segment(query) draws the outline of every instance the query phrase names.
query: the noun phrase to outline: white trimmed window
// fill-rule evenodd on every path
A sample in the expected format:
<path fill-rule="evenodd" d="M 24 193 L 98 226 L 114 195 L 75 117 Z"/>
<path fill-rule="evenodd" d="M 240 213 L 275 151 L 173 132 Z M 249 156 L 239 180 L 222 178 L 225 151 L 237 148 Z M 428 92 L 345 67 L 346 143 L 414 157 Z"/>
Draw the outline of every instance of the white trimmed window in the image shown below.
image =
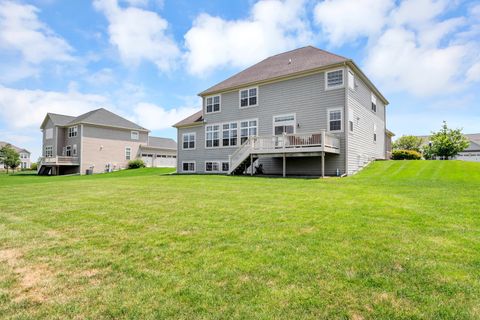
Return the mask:
<path fill-rule="evenodd" d="M 254 88 L 250 88 L 242 90 L 241 89 L 239 93 L 240 97 L 240 108 L 256 106 L 258 103 L 258 89 L 259 88 L 255 87 Z"/>
<path fill-rule="evenodd" d="M 45 130 L 45 139 L 52 139 L 53 137 L 53 128 L 49 128 Z"/>
<path fill-rule="evenodd" d="M 73 156 L 77 156 L 77 146 L 75 143 L 72 148 L 72 152 Z"/>
<path fill-rule="evenodd" d="M 229 162 L 222 162 L 222 172 L 228 172 L 229 170 Z"/>
<path fill-rule="evenodd" d="M 343 87 L 343 83 L 344 79 L 343 69 L 339 69 L 339 70 L 330 71 L 325 73 L 325 83 L 326 89 L 331 89 Z"/>
<path fill-rule="evenodd" d="M 196 133 L 184 133 L 182 136 L 182 149 L 186 150 L 191 149 L 195 149 L 195 147 Z"/>
<path fill-rule="evenodd" d="M 351 90 L 355 90 L 355 78 L 353 73 L 350 69 L 348 72 L 348 86 Z"/>
<path fill-rule="evenodd" d="M 131 147 L 126 147 L 125 150 L 125 159 L 127 160 L 131 160 Z"/>
<path fill-rule="evenodd" d="M 68 136 L 69 138 L 74 137 L 76 137 L 78 133 L 78 126 L 73 126 L 68 128 Z"/>
<path fill-rule="evenodd" d="M 139 132 L 137 131 L 131 131 L 131 139 L 134 140 L 139 140 Z"/>
<path fill-rule="evenodd" d="M 373 141 L 376 142 L 377 140 L 377 126 L 374 122 L 373 127 Z"/>
<path fill-rule="evenodd" d="M 231 123 L 226 123 L 222 125 L 222 146 L 236 146 L 238 142 L 238 125 L 235 121 Z"/>
<path fill-rule="evenodd" d="M 273 117 L 273 121 L 274 135 L 280 135 L 284 133 L 289 134 L 295 133 L 296 122 L 295 115 L 296 114 L 290 114 L 288 115 L 283 115 L 275 116 Z"/>
<path fill-rule="evenodd" d="M 206 128 L 206 137 L 205 139 L 207 148 L 219 147 L 220 145 L 220 141 L 219 137 L 220 131 L 220 125 L 216 124 L 214 125 L 207 125 Z"/>
<path fill-rule="evenodd" d="M 69 157 L 72 156 L 72 148 L 69 144 L 67 147 L 66 145 L 65 151 L 65 155 Z"/>
<path fill-rule="evenodd" d="M 240 122 L 240 130 L 241 144 L 243 144 L 249 137 L 258 135 L 257 134 L 258 124 L 258 120 L 246 120 Z"/>
<path fill-rule="evenodd" d="M 220 167 L 219 162 L 215 161 L 209 161 L 205 162 L 205 172 L 218 172 L 220 171 Z"/>
<path fill-rule="evenodd" d="M 331 132 L 341 132 L 342 130 L 342 109 L 329 109 L 328 112 L 328 117 L 329 121 L 328 130 Z"/>
<path fill-rule="evenodd" d="M 377 100 L 376 96 L 372 93 L 371 94 L 371 110 L 375 112 L 377 111 Z"/>
<path fill-rule="evenodd" d="M 220 112 L 220 97 L 218 94 L 217 96 L 207 97 L 206 100 L 206 113 L 211 113 Z"/>
<path fill-rule="evenodd" d="M 53 157 L 53 146 L 45 146 L 45 157 Z"/>
<path fill-rule="evenodd" d="M 187 162 L 182 162 L 182 172 L 195 172 L 195 162 L 193 161 L 185 161 Z"/>

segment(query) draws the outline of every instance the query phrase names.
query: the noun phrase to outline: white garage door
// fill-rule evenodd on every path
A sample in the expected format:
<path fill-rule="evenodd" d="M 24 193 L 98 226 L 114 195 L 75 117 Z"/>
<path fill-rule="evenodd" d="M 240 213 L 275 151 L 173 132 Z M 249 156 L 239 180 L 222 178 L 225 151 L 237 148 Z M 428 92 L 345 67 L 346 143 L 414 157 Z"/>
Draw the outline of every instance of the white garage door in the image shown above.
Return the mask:
<path fill-rule="evenodd" d="M 153 159 L 153 154 L 142 154 L 142 159 L 146 166 L 148 167 L 152 167 Z"/>
<path fill-rule="evenodd" d="M 161 155 L 159 154 L 155 160 L 155 166 L 158 167 L 176 167 L 176 156 L 174 155 Z"/>

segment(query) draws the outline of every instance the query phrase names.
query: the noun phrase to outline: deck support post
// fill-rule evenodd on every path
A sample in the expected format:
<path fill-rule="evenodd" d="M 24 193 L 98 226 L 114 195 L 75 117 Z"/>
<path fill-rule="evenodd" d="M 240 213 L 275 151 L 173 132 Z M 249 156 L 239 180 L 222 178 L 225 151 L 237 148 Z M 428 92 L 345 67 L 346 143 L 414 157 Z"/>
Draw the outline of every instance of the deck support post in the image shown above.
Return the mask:
<path fill-rule="evenodd" d="M 286 177 L 286 155 L 287 154 L 283 153 L 283 177 Z"/>
<path fill-rule="evenodd" d="M 254 172 L 253 156 L 253 154 L 250 154 L 250 158 L 251 170 L 251 176 L 253 176 Z"/>
<path fill-rule="evenodd" d="M 323 179 L 325 176 L 325 153 L 326 152 L 322 151 L 321 156 L 321 173 Z"/>

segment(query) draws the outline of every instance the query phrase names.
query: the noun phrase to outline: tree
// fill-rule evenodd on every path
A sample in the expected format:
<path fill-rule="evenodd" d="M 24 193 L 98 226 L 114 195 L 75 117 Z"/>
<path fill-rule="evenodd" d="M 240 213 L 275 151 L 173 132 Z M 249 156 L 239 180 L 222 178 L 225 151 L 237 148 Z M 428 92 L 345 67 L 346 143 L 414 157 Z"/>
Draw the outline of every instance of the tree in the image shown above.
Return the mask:
<path fill-rule="evenodd" d="M 462 129 L 452 129 L 448 128 L 447 123 L 444 121 L 441 129 L 437 132 L 433 132 L 431 137 L 429 145 L 424 148 L 424 152 L 428 154 L 431 158 L 435 157 L 441 157 L 447 160 L 455 156 L 469 146 L 469 140 L 462 133 Z"/>
<path fill-rule="evenodd" d="M 397 139 L 393 144 L 393 149 L 396 150 L 411 150 L 419 152 L 421 151 L 421 147 L 422 143 L 423 143 L 422 138 L 410 135 L 405 135 Z"/>
<path fill-rule="evenodd" d="M 0 162 L 2 162 L 7 170 L 7 174 L 8 172 L 9 167 L 10 168 L 15 171 L 15 169 L 19 166 L 21 162 L 19 153 L 8 144 L 7 144 L 0 149 Z"/>

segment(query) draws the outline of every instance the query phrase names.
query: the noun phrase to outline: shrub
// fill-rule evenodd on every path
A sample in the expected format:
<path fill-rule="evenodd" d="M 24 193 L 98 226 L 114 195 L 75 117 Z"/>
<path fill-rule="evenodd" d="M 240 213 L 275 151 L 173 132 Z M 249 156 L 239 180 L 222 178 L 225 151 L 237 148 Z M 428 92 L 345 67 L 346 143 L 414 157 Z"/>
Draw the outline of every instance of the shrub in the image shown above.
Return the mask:
<path fill-rule="evenodd" d="M 30 169 L 33 170 L 35 170 L 36 171 L 38 166 L 37 163 L 31 163 Z"/>
<path fill-rule="evenodd" d="M 145 164 L 143 160 L 139 159 L 134 159 L 136 160 L 130 160 L 128 163 L 128 169 L 133 169 L 144 168 L 145 166 Z"/>
<path fill-rule="evenodd" d="M 419 152 L 412 150 L 393 150 L 392 155 L 392 159 L 395 160 L 419 160 L 421 159 L 421 155 Z"/>

